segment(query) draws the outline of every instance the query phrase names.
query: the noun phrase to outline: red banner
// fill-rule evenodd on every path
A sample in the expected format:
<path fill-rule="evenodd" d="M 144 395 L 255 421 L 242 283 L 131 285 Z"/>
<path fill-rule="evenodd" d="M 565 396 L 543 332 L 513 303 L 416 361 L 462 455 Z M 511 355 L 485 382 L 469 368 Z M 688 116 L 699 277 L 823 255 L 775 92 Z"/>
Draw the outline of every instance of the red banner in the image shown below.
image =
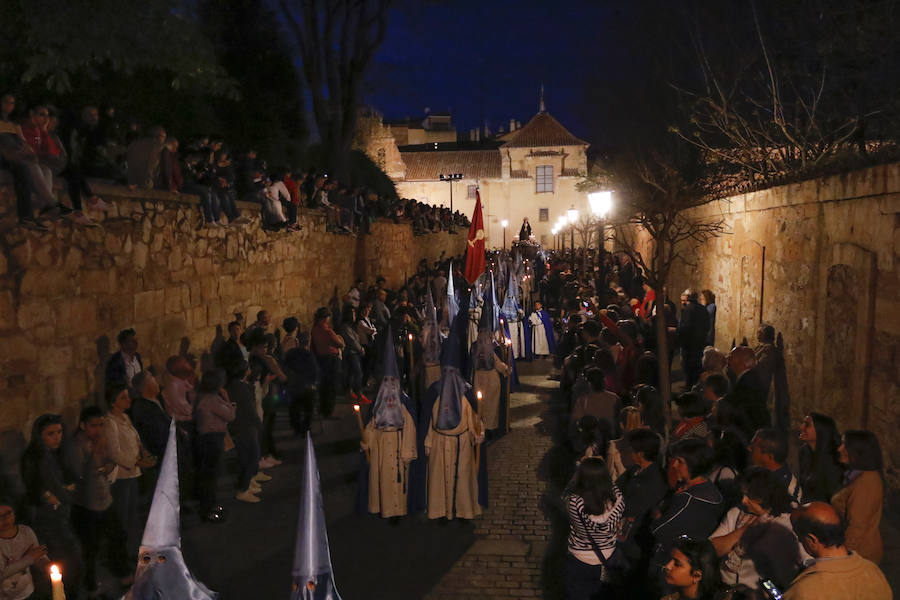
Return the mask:
<path fill-rule="evenodd" d="M 479 191 L 476 188 L 476 202 L 468 237 L 465 272 L 464 273 L 466 279 L 470 284 L 474 284 L 475 280 L 484 272 L 486 263 L 485 250 L 485 234 L 483 224 L 483 219 L 482 208 Z"/>

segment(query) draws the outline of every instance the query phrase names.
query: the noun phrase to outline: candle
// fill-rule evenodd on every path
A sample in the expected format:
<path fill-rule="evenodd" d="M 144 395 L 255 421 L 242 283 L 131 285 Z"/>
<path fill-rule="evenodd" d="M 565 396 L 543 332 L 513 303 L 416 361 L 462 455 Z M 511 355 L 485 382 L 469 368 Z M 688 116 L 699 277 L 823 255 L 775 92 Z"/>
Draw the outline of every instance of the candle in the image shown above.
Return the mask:
<path fill-rule="evenodd" d="M 353 408 L 357 421 L 361 436 L 361 440 L 363 444 L 366 444 L 366 434 L 361 415 L 360 408 L 360 404 L 354 404 Z M 366 450 L 366 456 L 368 461 L 369 455 L 368 450 Z"/>
<path fill-rule="evenodd" d="M 61 571 L 58 565 L 52 564 L 50 567 L 50 575 L 52 591 L 52 600 L 65 600 L 66 597 L 63 584 Z"/>
<path fill-rule="evenodd" d="M 409 378 L 408 382 L 410 391 L 413 392 L 413 379 L 412 374 L 414 367 L 413 344 L 413 336 L 410 332 L 407 337 L 408 337 L 408 342 L 409 370 Z"/>
<path fill-rule="evenodd" d="M 482 424 L 481 415 L 480 417 L 482 400 L 483 396 L 480 390 L 476 392 L 477 404 L 477 409 L 479 414 L 476 421 L 476 424 Z M 476 444 L 475 451 L 474 462 L 476 470 L 480 462 L 480 444 Z M 478 431 L 474 432 L 476 436 L 483 434 L 483 425 L 480 426 Z"/>

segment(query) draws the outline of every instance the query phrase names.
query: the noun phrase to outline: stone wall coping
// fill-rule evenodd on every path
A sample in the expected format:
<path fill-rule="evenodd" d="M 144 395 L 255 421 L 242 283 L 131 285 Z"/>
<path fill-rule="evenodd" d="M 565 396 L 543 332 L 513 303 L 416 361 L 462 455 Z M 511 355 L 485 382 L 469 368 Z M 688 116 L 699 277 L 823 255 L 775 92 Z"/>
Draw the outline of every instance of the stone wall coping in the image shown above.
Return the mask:
<path fill-rule="evenodd" d="M 137 201 L 158 201 L 196 206 L 200 204 L 200 198 L 193 194 L 171 192 L 166 190 L 139 188 L 131 189 L 130 187 L 105 180 L 95 180 L 89 179 L 88 182 L 91 188 L 98 196 Z M 300 207 L 297 214 L 313 218 L 319 217 L 324 220 L 325 214 L 324 209 Z M 236 200 L 236 207 L 243 210 L 259 210 L 261 205 L 254 201 Z M 12 187 L 12 175 L 7 171 L 0 169 L 0 187 Z M 393 219 L 388 217 L 377 217 L 374 222 L 389 224 L 404 224 L 402 223 L 394 223 Z M 57 177 L 53 187 L 57 191 L 63 191 L 65 188 Z M 412 222 L 406 223 L 412 228 Z"/>

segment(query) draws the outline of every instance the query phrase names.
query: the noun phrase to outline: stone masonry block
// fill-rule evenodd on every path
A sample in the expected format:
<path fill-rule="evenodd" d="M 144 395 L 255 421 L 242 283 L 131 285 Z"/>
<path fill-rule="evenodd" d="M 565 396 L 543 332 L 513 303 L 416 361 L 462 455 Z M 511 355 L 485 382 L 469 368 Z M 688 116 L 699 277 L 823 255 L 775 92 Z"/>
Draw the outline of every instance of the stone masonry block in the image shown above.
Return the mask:
<path fill-rule="evenodd" d="M 43 300 L 34 300 L 21 303 L 17 316 L 18 327 L 23 330 L 29 330 L 37 326 L 50 324 L 54 321 L 53 314 L 49 303 Z"/>
<path fill-rule="evenodd" d="M 164 290 L 150 290 L 152 291 L 140 292 L 134 295 L 134 311 L 136 320 L 143 320 L 162 317 L 165 312 L 165 294 Z"/>
<path fill-rule="evenodd" d="M 97 330 L 97 315 L 98 311 L 97 302 L 94 297 L 79 297 L 77 298 L 68 298 L 59 300 L 57 306 L 57 325 L 60 335 L 87 334 Z"/>

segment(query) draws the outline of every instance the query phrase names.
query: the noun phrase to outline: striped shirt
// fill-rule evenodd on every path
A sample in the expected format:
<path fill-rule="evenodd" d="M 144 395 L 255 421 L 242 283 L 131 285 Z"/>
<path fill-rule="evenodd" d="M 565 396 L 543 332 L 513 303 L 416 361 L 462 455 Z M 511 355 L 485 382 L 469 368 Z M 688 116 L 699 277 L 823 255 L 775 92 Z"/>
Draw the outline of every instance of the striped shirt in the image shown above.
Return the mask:
<path fill-rule="evenodd" d="M 618 489 L 614 484 L 615 501 L 602 515 L 590 515 L 585 510 L 583 497 L 572 494 L 566 498 L 570 529 L 568 540 L 568 551 L 584 563 L 596 565 L 601 563 L 594 550 L 591 539 L 603 554 L 604 558 L 609 558 L 615 549 L 618 530 L 625 508 L 624 500 Z"/>

